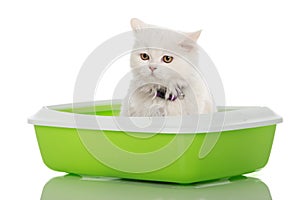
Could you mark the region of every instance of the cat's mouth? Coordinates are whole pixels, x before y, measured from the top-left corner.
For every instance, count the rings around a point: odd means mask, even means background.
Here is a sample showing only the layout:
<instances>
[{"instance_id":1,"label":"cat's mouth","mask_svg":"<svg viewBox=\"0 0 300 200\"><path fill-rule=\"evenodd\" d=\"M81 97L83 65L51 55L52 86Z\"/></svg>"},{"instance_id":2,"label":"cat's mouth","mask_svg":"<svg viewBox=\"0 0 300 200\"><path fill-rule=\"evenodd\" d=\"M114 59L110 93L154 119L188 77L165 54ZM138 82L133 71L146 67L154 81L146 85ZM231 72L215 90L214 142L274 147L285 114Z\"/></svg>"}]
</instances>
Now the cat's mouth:
<instances>
[{"instance_id":1,"label":"cat's mouth","mask_svg":"<svg viewBox=\"0 0 300 200\"><path fill-rule=\"evenodd\" d=\"M156 72L155 74L152 70L150 73L150 76L155 77L156 77Z\"/></svg>"}]
</instances>

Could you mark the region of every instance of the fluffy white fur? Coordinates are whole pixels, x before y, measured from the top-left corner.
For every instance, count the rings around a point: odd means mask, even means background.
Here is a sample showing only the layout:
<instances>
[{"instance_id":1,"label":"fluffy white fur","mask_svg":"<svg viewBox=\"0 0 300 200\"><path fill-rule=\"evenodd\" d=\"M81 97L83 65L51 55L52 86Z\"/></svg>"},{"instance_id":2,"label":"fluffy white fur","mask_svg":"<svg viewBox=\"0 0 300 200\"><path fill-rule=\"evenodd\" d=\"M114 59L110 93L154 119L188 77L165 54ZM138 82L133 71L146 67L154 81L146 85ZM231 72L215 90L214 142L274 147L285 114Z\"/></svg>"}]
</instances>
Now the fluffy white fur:
<instances>
[{"instance_id":1,"label":"fluffy white fur","mask_svg":"<svg viewBox=\"0 0 300 200\"><path fill-rule=\"evenodd\" d=\"M147 24L137 19L132 19L131 24L135 37L135 42L133 50L131 54L131 65L133 76L128 93L123 101L120 116L167 116L182 115L201 114L214 112L216 109L213 99L204 81L196 67L191 65L190 62L197 63L198 57L196 42L200 34L200 31L189 33L179 33L173 34L170 30L158 28L152 25ZM183 99L178 98L174 101L167 100L156 96L157 90L163 87L167 89L166 98L172 95L178 96L178 91L182 91L185 95ZM165 63L162 59L165 55L174 57L172 63ZM141 52L149 55L149 60L142 60L140 56ZM151 66L157 68L152 72L150 68ZM150 48L152 47L162 47L160 48Z\"/></svg>"}]
</instances>

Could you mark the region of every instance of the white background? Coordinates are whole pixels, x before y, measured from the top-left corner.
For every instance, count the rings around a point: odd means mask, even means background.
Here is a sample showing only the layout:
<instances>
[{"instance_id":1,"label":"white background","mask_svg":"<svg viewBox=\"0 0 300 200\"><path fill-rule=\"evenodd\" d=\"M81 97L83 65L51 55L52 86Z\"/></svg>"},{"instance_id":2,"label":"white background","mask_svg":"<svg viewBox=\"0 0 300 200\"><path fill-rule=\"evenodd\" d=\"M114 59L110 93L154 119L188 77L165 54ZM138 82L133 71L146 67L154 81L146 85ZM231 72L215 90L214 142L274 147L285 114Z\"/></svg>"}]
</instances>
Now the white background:
<instances>
[{"instance_id":1,"label":"white background","mask_svg":"<svg viewBox=\"0 0 300 200\"><path fill-rule=\"evenodd\" d=\"M0 199L39 199L44 185L50 178L64 174L49 170L42 162L34 132L33 126L27 124L27 118L43 106L71 102L76 77L86 57L100 44L114 35L130 30L129 21L131 17L137 17L147 22L177 30L192 31L204 29L198 43L210 56L217 67L223 81L228 105L251 105L268 106L283 117L284 122L278 126L269 163L263 170L250 175L260 179L268 185L273 199L297 199L299 184L299 136L299 105L300 31L299 21L300 15L298 1L287 0L277 1L256 0L248 1L188 1L123 1L47 1L12 1L0 1L0 52L1 134L0 145L1 165L1 186ZM127 63L120 66L120 74L129 67ZM111 82L116 83L119 79L111 77Z\"/></svg>"}]
</instances>

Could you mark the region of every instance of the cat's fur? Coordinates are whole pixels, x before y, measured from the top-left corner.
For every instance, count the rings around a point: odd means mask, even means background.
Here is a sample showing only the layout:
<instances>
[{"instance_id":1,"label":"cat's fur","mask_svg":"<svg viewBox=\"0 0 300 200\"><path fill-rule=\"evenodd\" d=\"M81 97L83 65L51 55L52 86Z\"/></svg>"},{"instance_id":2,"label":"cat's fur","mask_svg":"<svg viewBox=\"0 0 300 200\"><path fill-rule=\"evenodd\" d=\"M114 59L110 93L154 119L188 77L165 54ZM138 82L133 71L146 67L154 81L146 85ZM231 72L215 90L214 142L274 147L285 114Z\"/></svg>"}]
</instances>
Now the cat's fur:
<instances>
[{"instance_id":1,"label":"cat's fur","mask_svg":"<svg viewBox=\"0 0 300 200\"><path fill-rule=\"evenodd\" d=\"M175 36L168 30L165 31L152 25L147 24L137 19L132 19L131 24L135 37L134 49L130 59L133 76L128 93L122 103L120 116L167 116L182 115L201 114L214 112L216 109L213 99L205 83L196 66L192 66L189 61L192 63L197 63L198 57L196 42L200 34L200 31L191 33L178 33L179 37ZM164 99L155 95L162 88L166 89L166 98ZM172 62L168 63L163 62L162 58L164 55L173 56ZM145 60L141 59L141 53L145 53L149 56L149 60ZM176 98L173 102L167 97ZM184 95L184 98L180 98L181 91ZM154 46L163 48L149 48ZM150 67L156 68L151 71ZM151 27L152 31L148 31Z\"/></svg>"}]
</instances>

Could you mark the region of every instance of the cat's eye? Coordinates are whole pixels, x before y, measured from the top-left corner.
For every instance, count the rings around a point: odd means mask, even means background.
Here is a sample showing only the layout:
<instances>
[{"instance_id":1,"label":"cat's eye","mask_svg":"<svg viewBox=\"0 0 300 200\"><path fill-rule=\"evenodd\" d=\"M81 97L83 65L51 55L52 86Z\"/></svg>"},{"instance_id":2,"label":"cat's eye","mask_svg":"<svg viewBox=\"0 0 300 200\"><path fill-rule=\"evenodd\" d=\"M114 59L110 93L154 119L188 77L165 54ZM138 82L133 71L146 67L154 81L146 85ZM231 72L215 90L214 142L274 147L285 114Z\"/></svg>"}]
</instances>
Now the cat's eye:
<instances>
[{"instance_id":1,"label":"cat's eye","mask_svg":"<svg viewBox=\"0 0 300 200\"><path fill-rule=\"evenodd\" d=\"M169 56L165 55L165 57L164 55L162 59L163 61L163 62L167 63L171 63L173 61L173 57L171 56Z\"/></svg>"},{"instance_id":2,"label":"cat's eye","mask_svg":"<svg viewBox=\"0 0 300 200\"><path fill-rule=\"evenodd\" d=\"M141 53L140 56L141 59L144 60L149 60L149 55L145 53Z\"/></svg>"}]
</instances>

